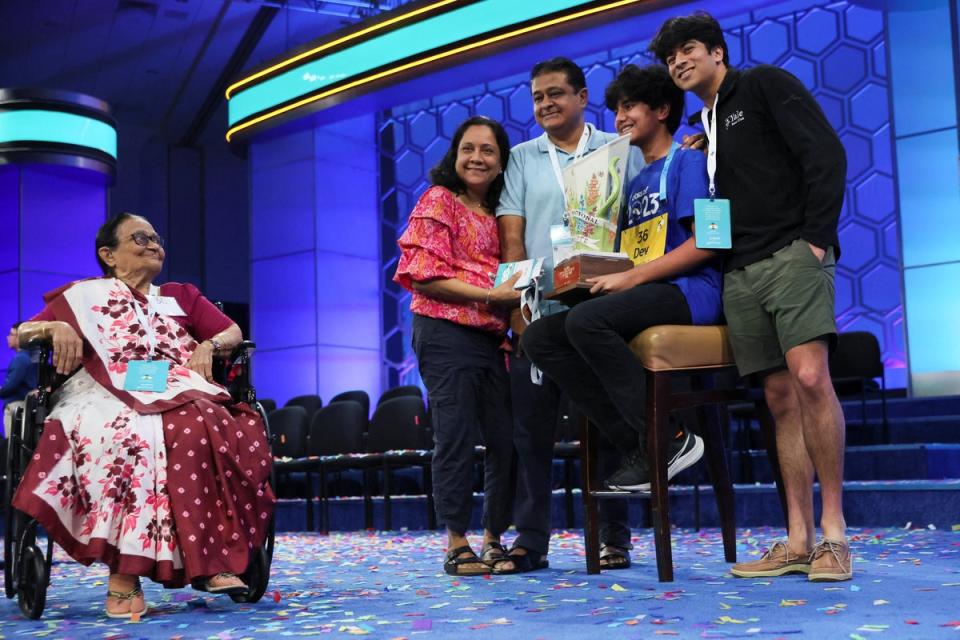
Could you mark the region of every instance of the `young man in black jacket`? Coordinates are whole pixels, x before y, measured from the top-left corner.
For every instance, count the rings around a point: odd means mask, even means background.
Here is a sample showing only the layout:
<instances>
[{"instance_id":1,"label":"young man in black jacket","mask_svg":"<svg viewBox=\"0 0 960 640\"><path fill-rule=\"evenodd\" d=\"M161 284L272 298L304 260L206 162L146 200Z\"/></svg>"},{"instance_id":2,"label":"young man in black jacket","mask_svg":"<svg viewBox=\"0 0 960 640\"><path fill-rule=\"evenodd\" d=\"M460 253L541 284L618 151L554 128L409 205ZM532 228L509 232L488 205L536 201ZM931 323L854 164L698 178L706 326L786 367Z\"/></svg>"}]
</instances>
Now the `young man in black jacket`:
<instances>
[{"instance_id":1,"label":"young man in black jacket","mask_svg":"<svg viewBox=\"0 0 960 640\"><path fill-rule=\"evenodd\" d=\"M725 266L723 303L739 373L761 377L766 398L777 425L777 447L787 495L788 540L776 542L760 560L736 564L731 572L740 577L763 577L805 572L813 581L838 581L852 578L852 560L845 533L842 494L845 423L828 370L828 348L836 339L834 275L839 249L837 227L845 189L846 162L844 148L814 98L796 77L776 67L764 65L741 71L729 68L727 48L720 25L709 15L702 12L665 21L649 48L666 65L676 85L701 97L708 142L708 172L720 198L729 199L732 239ZM821 485L823 538L816 545L812 490L815 471Z\"/></svg>"}]
</instances>

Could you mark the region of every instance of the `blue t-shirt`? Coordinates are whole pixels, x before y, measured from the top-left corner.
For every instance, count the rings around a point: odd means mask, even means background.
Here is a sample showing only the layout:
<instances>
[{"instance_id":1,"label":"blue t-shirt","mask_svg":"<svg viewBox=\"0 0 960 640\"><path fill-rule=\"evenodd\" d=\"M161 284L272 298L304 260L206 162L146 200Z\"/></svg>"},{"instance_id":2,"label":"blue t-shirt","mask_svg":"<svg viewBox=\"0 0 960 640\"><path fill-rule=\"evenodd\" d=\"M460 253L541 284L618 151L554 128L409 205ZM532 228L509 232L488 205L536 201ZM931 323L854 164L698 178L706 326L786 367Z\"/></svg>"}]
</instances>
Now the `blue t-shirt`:
<instances>
[{"instance_id":1,"label":"blue t-shirt","mask_svg":"<svg viewBox=\"0 0 960 640\"><path fill-rule=\"evenodd\" d=\"M0 388L0 399L5 403L23 400L27 394L38 387L38 376L37 365L31 362L30 352L18 350L12 358L8 366L6 376L3 384Z\"/></svg>"},{"instance_id":2,"label":"blue t-shirt","mask_svg":"<svg viewBox=\"0 0 960 640\"><path fill-rule=\"evenodd\" d=\"M660 200L660 177L665 161L665 157L645 166L629 185L625 228L629 228L647 220L652 216L667 213L667 233L665 241L665 253L674 250L693 235L690 229L693 222L695 199L708 197L708 183L705 155L699 151L679 148L675 152L667 177L667 199L665 203ZM680 288L686 298L694 325L716 324L719 320L721 309L721 275L717 266L712 263L668 280Z\"/></svg>"}]
</instances>

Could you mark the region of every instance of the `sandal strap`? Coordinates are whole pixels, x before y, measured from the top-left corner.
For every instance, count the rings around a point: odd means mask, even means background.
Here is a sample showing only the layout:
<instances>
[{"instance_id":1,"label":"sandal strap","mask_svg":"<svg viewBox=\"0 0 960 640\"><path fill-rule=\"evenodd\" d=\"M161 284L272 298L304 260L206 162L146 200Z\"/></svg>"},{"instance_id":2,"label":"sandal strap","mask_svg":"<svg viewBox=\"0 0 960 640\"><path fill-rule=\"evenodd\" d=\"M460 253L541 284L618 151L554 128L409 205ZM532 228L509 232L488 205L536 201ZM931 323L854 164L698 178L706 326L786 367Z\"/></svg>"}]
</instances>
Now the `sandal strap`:
<instances>
[{"instance_id":1,"label":"sandal strap","mask_svg":"<svg viewBox=\"0 0 960 640\"><path fill-rule=\"evenodd\" d=\"M507 558L507 550L503 545L498 542L488 542L483 547L480 556L485 562L493 562L500 561ZM490 557L488 561L488 556Z\"/></svg>"},{"instance_id":2,"label":"sandal strap","mask_svg":"<svg viewBox=\"0 0 960 640\"><path fill-rule=\"evenodd\" d=\"M468 545L463 545L463 546L448 550L446 553L447 558L450 559L456 558L458 556L463 553L467 553L468 552L473 553L472 548Z\"/></svg>"},{"instance_id":3,"label":"sandal strap","mask_svg":"<svg viewBox=\"0 0 960 640\"><path fill-rule=\"evenodd\" d=\"M143 593L139 580L134 587L129 592L120 592L108 589L107 593L108 597L113 597L123 601L130 600L142 595Z\"/></svg>"},{"instance_id":4,"label":"sandal strap","mask_svg":"<svg viewBox=\"0 0 960 640\"><path fill-rule=\"evenodd\" d=\"M449 550L446 554L445 562L455 565L474 563L481 563L481 561L468 544L463 546ZM461 557L457 557L465 553L469 553L469 556Z\"/></svg>"},{"instance_id":5,"label":"sandal strap","mask_svg":"<svg viewBox=\"0 0 960 640\"><path fill-rule=\"evenodd\" d=\"M630 553L628 549L617 545L602 543L600 549L600 557L612 555L624 556Z\"/></svg>"}]
</instances>

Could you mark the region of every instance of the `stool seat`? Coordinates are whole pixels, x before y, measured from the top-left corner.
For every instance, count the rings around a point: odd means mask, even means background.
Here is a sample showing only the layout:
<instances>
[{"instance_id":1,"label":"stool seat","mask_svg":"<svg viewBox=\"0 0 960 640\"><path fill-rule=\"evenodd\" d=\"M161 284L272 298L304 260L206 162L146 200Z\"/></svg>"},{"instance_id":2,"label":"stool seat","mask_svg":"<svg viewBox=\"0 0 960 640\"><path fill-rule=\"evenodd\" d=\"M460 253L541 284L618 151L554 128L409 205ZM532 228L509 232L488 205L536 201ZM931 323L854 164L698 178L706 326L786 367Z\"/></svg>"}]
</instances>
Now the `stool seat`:
<instances>
[{"instance_id":1,"label":"stool seat","mask_svg":"<svg viewBox=\"0 0 960 640\"><path fill-rule=\"evenodd\" d=\"M734 365L733 354L727 336L727 327L718 325L701 326L681 325L659 325L647 329L636 336L629 344L630 349L646 370L655 372L660 371L691 370L729 367Z\"/></svg>"}]
</instances>

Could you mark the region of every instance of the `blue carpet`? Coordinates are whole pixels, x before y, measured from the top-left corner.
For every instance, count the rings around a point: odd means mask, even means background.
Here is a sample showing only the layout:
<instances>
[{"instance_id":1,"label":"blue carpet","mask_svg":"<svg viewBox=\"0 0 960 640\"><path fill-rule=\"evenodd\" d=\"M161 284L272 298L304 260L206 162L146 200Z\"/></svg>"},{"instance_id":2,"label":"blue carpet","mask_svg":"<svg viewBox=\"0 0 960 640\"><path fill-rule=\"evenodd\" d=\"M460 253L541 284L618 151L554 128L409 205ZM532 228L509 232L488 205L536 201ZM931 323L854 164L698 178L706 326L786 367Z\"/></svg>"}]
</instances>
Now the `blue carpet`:
<instances>
[{"instance_id":1,"label":"blue carpet","mask_svg":"<svg viewBox=\"0 0 960 640\"><path fill-rule=\"evenodd\" d=\"M808 583L804 576L743 580L730 577L717 530L678 530L674 533L676 582L657 583L651 531L638 530L633 569L588 577L584 569L581 532L558 532L553 536L550 570L525 575L457 579L441 573L442 538L436 533L285 534L279 537L270 591L257 605L235 605L228 598L145 585L151 611L139 623L111 621L102 614L106 574L102 567L84 568L58 555L44 619L35 622L22 619L14 601L0 601L0 638L159 638L227 640L294 637L367 635L374 638L572 639L677 637L682 638L960 638L960 524L951 530L851 529L855 557L855 581L833 585ZM741 530L737 552L741 559L755 558L772 540L773 530Z\"/></svg>"}]
</instances>

